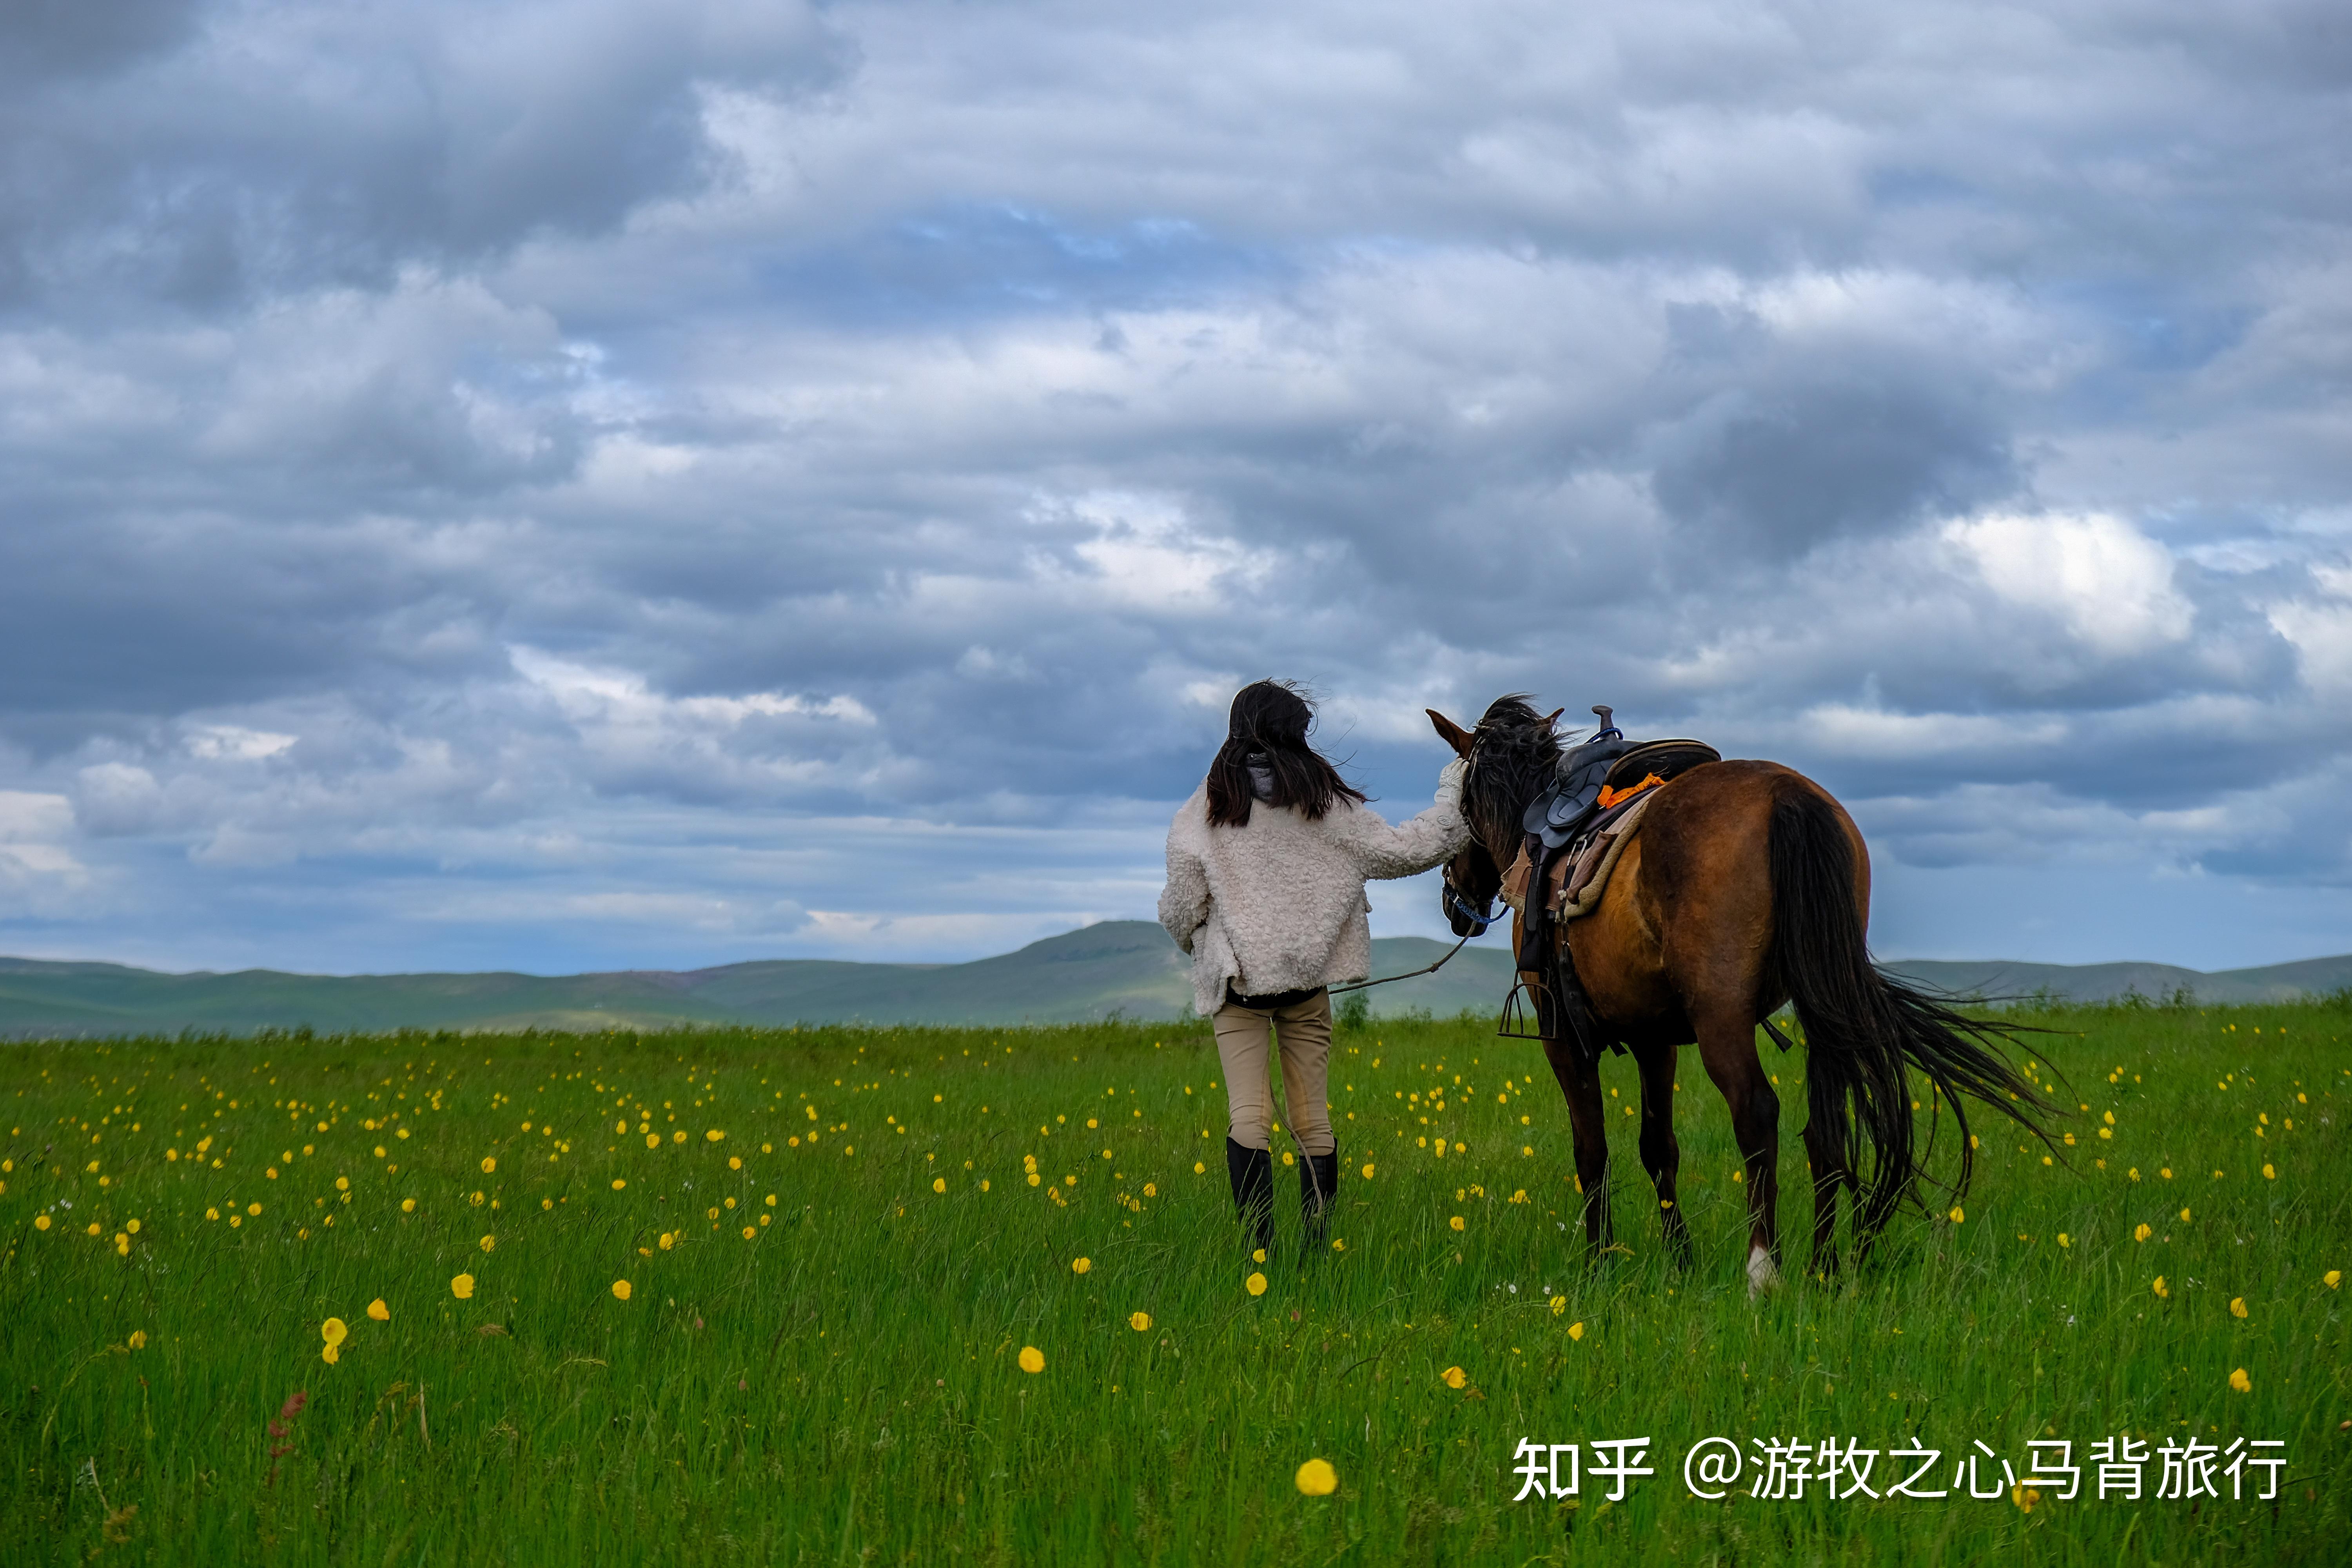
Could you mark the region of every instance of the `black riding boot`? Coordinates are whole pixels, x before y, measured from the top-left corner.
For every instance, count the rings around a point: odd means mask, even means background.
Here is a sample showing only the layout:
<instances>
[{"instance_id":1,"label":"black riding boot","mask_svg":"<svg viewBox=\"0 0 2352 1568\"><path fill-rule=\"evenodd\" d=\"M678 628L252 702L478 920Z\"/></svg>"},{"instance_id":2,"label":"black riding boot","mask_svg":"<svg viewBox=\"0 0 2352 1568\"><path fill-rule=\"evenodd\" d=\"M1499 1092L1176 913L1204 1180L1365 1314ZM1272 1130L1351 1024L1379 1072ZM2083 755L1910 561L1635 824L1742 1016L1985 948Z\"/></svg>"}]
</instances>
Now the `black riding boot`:
<instances>
[{"instance_id":1,"label":"black riding boot","mask_svg":"<svg viewBox=\"0 0 2352 1568\"><path fill-rule=\"evenodd\" d=\"M1339 1165L1336 1150L1324 1155L1303 1154L1300 1173L1301 1201L1306 1250L1311 1253L1321 1249L1326 1243L1328 1212L1336 1198Z\"/></svg>"},{"instance_id":2,"label":"black riding boot","mask_svg":"<svg viewBox=\"0 0 2352 1568\"><path fill-rule=\"evenodd\" d=\"M1229 1177L1235 1205L1252 1249L1267 1250L1274 1246L1272 1156L1269 1151L1246 1148L1229 1136L1226 1148Z\"/></svg>"}]
</instances>

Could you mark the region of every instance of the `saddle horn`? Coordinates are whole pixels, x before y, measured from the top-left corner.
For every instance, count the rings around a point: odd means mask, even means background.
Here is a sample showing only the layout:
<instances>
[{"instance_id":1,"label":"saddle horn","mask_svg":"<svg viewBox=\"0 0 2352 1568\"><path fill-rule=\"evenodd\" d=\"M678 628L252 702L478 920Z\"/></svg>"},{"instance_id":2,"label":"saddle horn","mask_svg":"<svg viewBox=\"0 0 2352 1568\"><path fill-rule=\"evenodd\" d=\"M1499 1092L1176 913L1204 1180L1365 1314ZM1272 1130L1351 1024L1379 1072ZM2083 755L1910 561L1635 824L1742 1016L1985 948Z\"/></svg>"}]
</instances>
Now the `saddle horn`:
<instances>
[{"instance_id":1,"label":"saddle horn","mask_svg":"<svg viewBox=\"0 0 2352 1568\"><path fill-rule=\"evenodd\" d=\"M1622 739L1622 732L1613 723L1613 709L1608 704L1593 705L1591 710L1599 719L1599 727L1592 740Z\"/></svg>"}]
</instances>

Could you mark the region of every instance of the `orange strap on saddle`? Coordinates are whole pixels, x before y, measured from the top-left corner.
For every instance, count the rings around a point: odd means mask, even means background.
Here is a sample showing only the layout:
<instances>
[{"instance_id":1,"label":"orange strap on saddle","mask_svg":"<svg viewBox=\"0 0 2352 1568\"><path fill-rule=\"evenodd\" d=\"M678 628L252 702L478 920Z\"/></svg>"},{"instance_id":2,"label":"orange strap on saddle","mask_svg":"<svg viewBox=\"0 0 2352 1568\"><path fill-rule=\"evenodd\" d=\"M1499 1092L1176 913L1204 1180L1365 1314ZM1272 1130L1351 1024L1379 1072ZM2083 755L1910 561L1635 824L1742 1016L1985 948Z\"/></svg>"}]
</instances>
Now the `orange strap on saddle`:
<instances>
[{"instance_id":1,"label":"orange strap on saddle","mask_svg":"<svg viewBox=\"0 0 2352 1568\"><path fill-rule=\"evenodd\" d=\"M1648 773L1639 782L1621 789L1602 788L1598 797L1597 805L1605 810L1632 798L1643 791L1667 782L1654 772Z\"/></svg>"}]
</instances>

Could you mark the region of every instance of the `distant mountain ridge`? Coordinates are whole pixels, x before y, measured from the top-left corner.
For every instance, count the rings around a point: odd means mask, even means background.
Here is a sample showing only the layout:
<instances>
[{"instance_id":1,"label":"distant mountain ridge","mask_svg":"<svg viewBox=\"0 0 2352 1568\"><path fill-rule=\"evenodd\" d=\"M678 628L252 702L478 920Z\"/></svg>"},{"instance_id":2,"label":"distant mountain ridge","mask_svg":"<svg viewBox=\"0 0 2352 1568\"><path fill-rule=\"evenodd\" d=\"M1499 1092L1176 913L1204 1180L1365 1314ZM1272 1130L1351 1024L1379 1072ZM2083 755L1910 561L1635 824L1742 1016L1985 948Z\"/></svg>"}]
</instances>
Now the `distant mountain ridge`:
<instances>
[{"instance_id":1,"label":"distant mountain ridge","mask_svg":"<svg viewBox=\"0 0 2352 1568\"><path fill-rule=\"evenodd\" d=\"M0 1038L89 1037L310 1027L320 1033L383 1032L404 1027L469 1030L662 1028L698 1025L847 1022L1000 1025L1072 1022L1111 1016L1174 1020L1191 1010L1189 963L1156 923L1112 921L1051 937L1009 953L958 964L876 963L823 960L758 961L687 972L634 971L550 977L508 973L356 976L300 975L265 970L176 975L121 965L0 958ZM2074 1001L2106 1000L2134 991L2158 1001L2183 989L2209 1004L2276 1001L2352 987L2352 955L2210 973L2147 963L2086 965L1906 961L1886 967L1914 981L1958 996L2048 995ZM1465 949L1438 973L1368 992L1373 1014L1496 1012L1512 982L1510 952L1494 941ZM1394 974L1426 967L1451 945L1422 937L1375 940L1373 973Z\"/></svg>"}]
</instances>

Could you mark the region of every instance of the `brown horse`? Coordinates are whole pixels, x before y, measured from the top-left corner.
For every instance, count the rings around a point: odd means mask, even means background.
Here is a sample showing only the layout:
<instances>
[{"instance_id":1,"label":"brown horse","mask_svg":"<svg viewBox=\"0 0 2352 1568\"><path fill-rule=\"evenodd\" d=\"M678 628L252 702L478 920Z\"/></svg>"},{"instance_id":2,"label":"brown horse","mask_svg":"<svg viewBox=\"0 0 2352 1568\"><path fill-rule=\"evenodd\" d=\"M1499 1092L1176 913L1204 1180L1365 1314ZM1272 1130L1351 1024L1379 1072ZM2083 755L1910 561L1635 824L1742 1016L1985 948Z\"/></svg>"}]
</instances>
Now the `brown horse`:
<instances>
[{"instance_id":1,"label":"brown horse","mask_svg":"<svg viewBox=\"0 0 2352 1568\"><path fill-rule=\"evenodd\" d=\"M1677 1198L1673 1102L1678 1047L1696 1042L1707 1074L1727 1100L1743 1162L1751 1227L1747 1269L1752 1293L1777 1280L1778 1099L1758 1056L1757 1026L1790 1000L1805 1031L1809 1117L1804 1133L1815 1190L1812 1267L1824 1277L1836 1269L1837 1194L1851 1189L1857 1258L1923 1174L1924 1154L1915 1142L1911 1068L1927 1078L1937 1111L1948 1105L1958 1123L1958 1198L1972 1167L1965 1098L1992 1105L2042 1136L2030 1112L2052 1110L1996 1047L2016 1042L2016 1029L1968 1018L1880 973L1866 954L1869 858L1858 828L1831 795L1792 769L1764 761L1720 761L1699 765L1659 786L1595 910L1554 926L1603 1037L1630 1048L1641 1080L1639 1152L1657 1191L1666 1240L1685 1263L1692 1245ZM1431 710L1436 731L1468 763L1463 798L1474 841L1445 868L1446 910L1458 935L1470 930L1462 903L1484 911L1523 843L1522 812L1549 781L1565 747L1549 719L1517 695L1497 700L1470 732ZM1569 1039L1545 1037L1542 1046L1569 1105L1587 1237L1596 1254L1612 1245L1605 1113L1598 1058ZM1856 1131L1868 1150L1867 1169L1857 1171Z\"/></svg>"}]
</instances>

